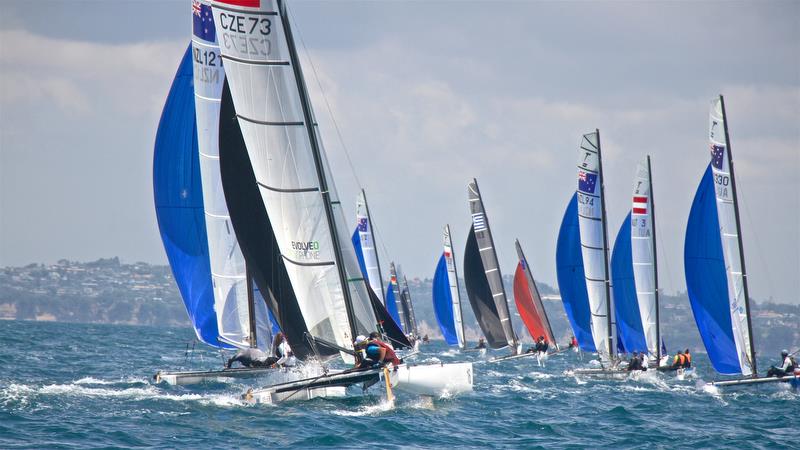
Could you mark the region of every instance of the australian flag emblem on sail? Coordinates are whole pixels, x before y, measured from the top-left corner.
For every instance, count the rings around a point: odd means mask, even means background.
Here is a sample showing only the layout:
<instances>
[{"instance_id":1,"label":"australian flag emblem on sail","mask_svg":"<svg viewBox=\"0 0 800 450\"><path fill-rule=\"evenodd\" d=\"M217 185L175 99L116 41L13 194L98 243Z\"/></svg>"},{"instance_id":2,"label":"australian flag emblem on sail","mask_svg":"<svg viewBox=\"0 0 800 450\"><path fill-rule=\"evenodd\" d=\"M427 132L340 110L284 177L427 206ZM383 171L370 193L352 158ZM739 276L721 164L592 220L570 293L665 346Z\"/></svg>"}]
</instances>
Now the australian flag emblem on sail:
<instances>
[{"instance_id":1,"label":"australian flag emblem on sail","mask_svg":"<svg viewBox=\"0 0 800 450\"><path fill-rule=\"evenodd\" d=\"M720 145L716 145L712 144L711 147L711 162L713 166L717 169L722 170L723 162L725 151L725 147Z\"/></svg>"},{"instance_id":2,"label":"australian flag emblem on sail","mask_svg":"<svg viewBox=\"0 0 800 450\"><path fill-rule=\"evenodd\" d=\"M359 218L358 223L358 231L361 232L367 232L368 230L368 218L364 217L363 218Z\"/></svg>"},{"instance_id":3,"label":"australian flag emblem on sail","mask_svg":"<svg viewBox=\"0 0 800 450\"><path fill-rule=\"evenodd\" d=\"M215 29L211 6L200 2L199 0L192 0L193 22L193 32L194 36L208 42L216 42Z\"/></svg>"},{"instance_id":4,"label":"australian flag emblem on sail","mask_svg":"<svg viewBox=\"0 0 800 450\"><path fill-rule=\"evenodd\" d=\"M582 171L579 171L578 178L578 187L580 191L587 193L594 194L597 180L597 174L594 174Z\"/></svg>"},{"instance_id":5,"label":"australian flag emblem on sail","mask_svg":"<svg viewBox=\"0 0 800 450\"><path fill-rule=\"evenodd\" d=\"M482 231L486 229L486 222L484 214L482 212L473 214L472 215L473 226L475 231Z\"/></svg>"}]
</instances>

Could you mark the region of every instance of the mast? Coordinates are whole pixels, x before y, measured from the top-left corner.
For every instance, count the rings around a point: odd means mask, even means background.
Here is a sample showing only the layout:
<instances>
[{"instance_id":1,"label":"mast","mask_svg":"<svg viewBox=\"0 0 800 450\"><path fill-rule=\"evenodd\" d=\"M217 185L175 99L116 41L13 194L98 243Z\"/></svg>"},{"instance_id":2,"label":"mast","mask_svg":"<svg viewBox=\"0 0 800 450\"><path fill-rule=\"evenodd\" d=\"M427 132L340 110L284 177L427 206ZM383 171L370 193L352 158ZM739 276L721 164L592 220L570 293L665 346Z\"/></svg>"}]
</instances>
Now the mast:
<instances>
[{"instance_id":1,"label":"mast","mask_svg":"<svg viewBox=\"0 0 800 450\"><path fill-rule=\"evenodd\" d=\"M654 196L651 166L650 155L647 155L647 165L649 185L650 210L652 231L652 244L655 290L655 297L656 331L656 338L657 366L659 365L662 357L661 350L660 320L659 307L659 292L658 277L656 229L655 217Z\"/></svg>"},{"instance_id":2,"label":"mast","mask_svg":"<svg viewBox=\"0 0 800 450\"><path fill-rule=\"evenodd\" d=\"M257 348L257 333L256 328L255 305L253 283L252 275L245 262L245 268L247 288L248 320L249 318L249 338L250 348Z\"/></svg>"},{"instance_id":3,"label":"mast","mask_svg":"<svg viewBox=\"0 0 800 450\"><path fill-rule=\"evenodd\" d=\"M733 200L734 212L737 230L737 235L741 268L745 307L747 318L748 337L750 350L750 360L752 368L752 378L758 378L753 336L748 287L744 255L741 224L738 204L738 200L733 161L728 130L728 126L723 95L719 95L725 136L725 140L728 156L729 167Z\"/></svg>"},{"instance_id":4,"label":"mast","mask_svg":"<svg viewBox=\"0 0 800 450\"><path fill-rule=\"evenodd\" d=\"M596 129L597 139L598 167L598 171L600 179L601 195L601 205L603 244L603 252L605 272L606 310L607 310L608 344L609 358L611 359L614 354L613 330L611 316L612 312L609 273L608 242L607 223L605 196L604 179L602 165L602 161L600 137L599 129Z\"/></svg>"},{"instance_id":5,"label":"mast","mask_svg":"<svg viewBox=\"0 0 800 450\"><path fill-rule=\"evenodd\" d=\"M336 228L327 180L324 172L321 153L314 129L314 122L307 90L295 44L291 30L290 23L284 0L277 0L282 24L284 28L292 67L297 83L304 119L320 185L320 190L323 200L326 217L329 225L335 260L342 289L350 330L350 342L356 337L355 321L355 315L348 283L348 278L341 253L341 249L338 234Z\"/></svg>"},{"instance_id":6,"label":"mast","mask_svg":"<svg viewBox=\"0 0 800 450\"><path fill-rule=\"evenodd\" d=\"M361 192L364 199L364 203L367 214L367 218L369 226L370 236L372 242L375 249L376 264L377 264L379 278L381 291L381 296L383 299L385 304L386 300L386 296L384 290L384 282L382 277L382 273L380 265L378 248L377 247L377 243L374 232L374 224L372 220L368 203L364 189L362 187Z\"/></svg>"}]
</instances>

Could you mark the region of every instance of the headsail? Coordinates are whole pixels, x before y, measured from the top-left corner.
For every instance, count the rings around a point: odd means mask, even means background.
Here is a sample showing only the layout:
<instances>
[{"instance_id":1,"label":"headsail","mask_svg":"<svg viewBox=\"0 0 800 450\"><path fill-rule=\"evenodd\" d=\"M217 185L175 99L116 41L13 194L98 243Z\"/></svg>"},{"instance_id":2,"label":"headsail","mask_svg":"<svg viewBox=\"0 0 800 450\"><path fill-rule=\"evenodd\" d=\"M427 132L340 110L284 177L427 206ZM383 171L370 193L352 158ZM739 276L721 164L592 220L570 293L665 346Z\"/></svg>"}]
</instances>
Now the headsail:
<instances>
[{"instance_id":1,"label":"headsail","mask_svg":"<svg viewBox=\"0 0 800 450\"><path fill-rule=\"evenodd\" d=\"M194 58L194 87L201 175L212 280L220 339L237 347L243 348L258 344L261 349L269 349L271 342L269 328L264 328L266 315L260 320L260 327L251 328L245 262L233 229L224 197L220 174L218 139L220 101L224 75L210 4L197 0L193 2L193 25L192 48ZM254 319L267 312L262 300L259 310L259 314L253 314ZM251 331L258 342L251 342Z\"/></svg>"},{"instance_id":2,"label":"headsail","mask_svg":"<svg viewBox=\"0 0 800 450\"><path fill-rule=\"evenodd\" d=\"M484 322L478 321L491 345L494 349L509 346L516 352L518 341L513 329L505 291L489 224L482 201L477 182L474 178L468 185L468 198L472 220L472 225L465 252L465 279L468 295L473 308L478 316L478 309L482 309L481 316L486 316ZM489 300L493 303L493 308L483 311L487 305L483 304L488 302L484 297L486 293L485 287L488 287ZM496 336L495 322L499 322L503 337ZM481 263L479 271L475 259L476 255ZM488 315L497 315L496 319ZM472 280L476 275L479 279ZM473 289L469 289L472 282Z\"/></svg>"},{"instance_id":3,"label":"headsail","mask_svg":"<svg viewBox=\"0 0 800 450\"><path fill-rule=\"evenodd\" d=\"M596 349L603 360L611 359L615 353L616 347L614 340L614 327L612 323L612 299L610 288L608 253L608 245L603 187L602 164L599 131L583 135L580 146L578 166L578 211L582 252L587 291L591 310L591 329Z\"/></svg>"},{"instance_id":4,"label":"headsail","mask_svg":"<svg viewBox=\"0 0 800 450\"><path fill-rule=\"evenodd\" d=\"M621 349L625 352L647 352L647 346L640 313L640 304L637 298L637 287L634 277L635 268L632 258L631 214L629 213L620 228L613 249L611 263L611 268L613 287L615 315L618 332L618 337Z\"/></svg>"},{"instance_id":5,"label":"headsail","mask_svg":"<svg viewBox=\"0 0 800 450\"><path fill-rule=\"evenodd\" d=\"M352 240L356 253L361 271L371 287L380 300L384 302L383 282L376 245L373 226L364 190L362 189L356 204L356 227L352 236Z\"/></svg>"},{"instance_id":6,"label":"headsail","mask_svg":"<svg viewBox=\"0 0 800 450\"><path fill-rule=\"evenodd\" d=\"M214 21L222 43L221 50L236 113L265 209L273 225L272 230L306 326L311 334L349 349L356 334L365 334L375 329L377 324L365 281L360 275L354 251L349 244L349 233L343 230L345 222L315 122L295 48L284 3L264 0L244 3L236 0L214 1ZM238 23L247 23L253 26L232 26Z\"/></svg>"},{"instance_id":7,"label":"headsail","mask_svg":"<svg viewBox=\"0 0 800 450\"><path fill-rule=\"evenodd\" d=\"M580 231L578 219L577 192L571 198L565 211L560 228L557 241L556 256L557 279L564 308L572 329L581 349L588 352L595 352L596 350L591 331L591 314L584 272L584 267L580 241Z\"/></svg>"},{"instance_id":8,"label":"headsail","mask_svg":"<svg viewBox=\"0 0 800 450\"><path fill-rule=\"evenodd\" d=\"M536 340L539 336L543 336L551 345L558 346L552 331L551 325L549 320L529 265L518 240L514 240L519 260L515 273L513 282L514 296L518 311L532 338Z\"/></svg>"},{"instance_id":9,"label":"headsail","mask_svg":"<svg viewBox=\"0 0 800 450\"><path fill-rule=\"evenodd\" d=\"M191 47L189 45L182 59L165 103L156 136L153 165L153 185L156 214L162 239L172 271L198 339L214 347L230 347L219 340L208 252L200 172L195 111L192 82L193 76Z\"/></svg>"},{"instance_id":10,"label":"headsail","mask_svg":"<svg viewBox=\"0 0 800 450\"><path fill-rule=\"evenodd\" d=\"M437 265L433 281L433 298L434 312L438 323L446 342L450 345L457 345L463 349L465 344L463 323L458 282L449 226L447 224L444 228L444 249Z\"/></svg>"},{"instance_id":11,"label":"headsail","mask_svg":"<svg viewBox=\"0 0 800 450\"><path fill-rule=\"evenodd\" d=\"M753 375L757 373L755 362L747 294L747 285L741 241L735 185L723 100L721 96L712 103L709 130L711 161L696 194L692 207L686 234L684 262L688 292L697 324L714 368L722 374L732 374Z\"/></svg>"}]
</instances>

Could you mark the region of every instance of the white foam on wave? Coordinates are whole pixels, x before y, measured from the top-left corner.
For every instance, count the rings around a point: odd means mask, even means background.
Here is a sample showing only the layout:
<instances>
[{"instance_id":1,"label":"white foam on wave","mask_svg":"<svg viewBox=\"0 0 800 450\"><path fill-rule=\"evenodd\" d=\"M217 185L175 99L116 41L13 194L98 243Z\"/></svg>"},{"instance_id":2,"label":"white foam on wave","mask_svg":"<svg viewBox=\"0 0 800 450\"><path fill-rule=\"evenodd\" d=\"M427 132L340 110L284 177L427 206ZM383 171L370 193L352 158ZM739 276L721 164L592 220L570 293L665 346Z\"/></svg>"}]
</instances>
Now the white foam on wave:
<instances>
[{"instance_id":1,"label":"white foam on wave","mask_svg":"<svg viewBox=\"0 0 800 450\"><path fill-rule=\"evenodd\" d=\"M352 417L369 416L377 415L392 410L395 406L394 402L382 399L380 403L373 405L368 405L353 411L347 410L335 410L331 412L336 415Z\"/></svg>"},{"instance_id":2,"label":"white foam on wave","mask_svg":"<svg viewBox=\"0 0 800 450\"><path fill-rule=\"evenodd\" d=\"M547 379L552 378L555 376L554 375L541 372L539 372L533 371L535 372L531 372L527 375L532 378L539 379Z\"/></svg>"}]
</instances>

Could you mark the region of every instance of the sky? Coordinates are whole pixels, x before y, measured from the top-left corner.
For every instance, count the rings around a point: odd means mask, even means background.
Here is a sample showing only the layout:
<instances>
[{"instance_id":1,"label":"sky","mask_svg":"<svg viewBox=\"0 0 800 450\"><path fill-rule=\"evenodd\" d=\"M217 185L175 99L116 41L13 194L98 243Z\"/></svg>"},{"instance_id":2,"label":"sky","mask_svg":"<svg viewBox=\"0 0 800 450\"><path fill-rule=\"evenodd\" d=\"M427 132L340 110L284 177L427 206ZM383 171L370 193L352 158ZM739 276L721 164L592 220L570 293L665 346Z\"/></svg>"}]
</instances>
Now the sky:
<instances>
[{"instance_id":1,"label":"sky","mask_svg":"<svg viewBox=\"0 0 800 450\"><path fill-rule=\"evenodd\" d=\"M466 185L473 177L478 178L504 274L512 274L517 261L513 241L519 238L537 280L556 286L555 244L564 209L576 186L576 166L580 135L600 128L611 242L629 209L636 163L649 154L652 158L658 232L660 282L665 292L685 292L682 258L686 221L695 190L709 160L707 131L710 100L724 93L741 206L744 248L752 298L800 304L800 1L625 2L445 1L289 1L304 70L340 196L354 199L348 210L354 215L356 191L366 188L374 221L387 258L400 262L409 276L432 277L441 249L441 227L450 223L459 261L470 222ZM0 2L0 266L117 256L126 261L166 264L153 206L151 153L161 108L191 32L191 1L7 1Z\"/></svg>"}]
</instances>

